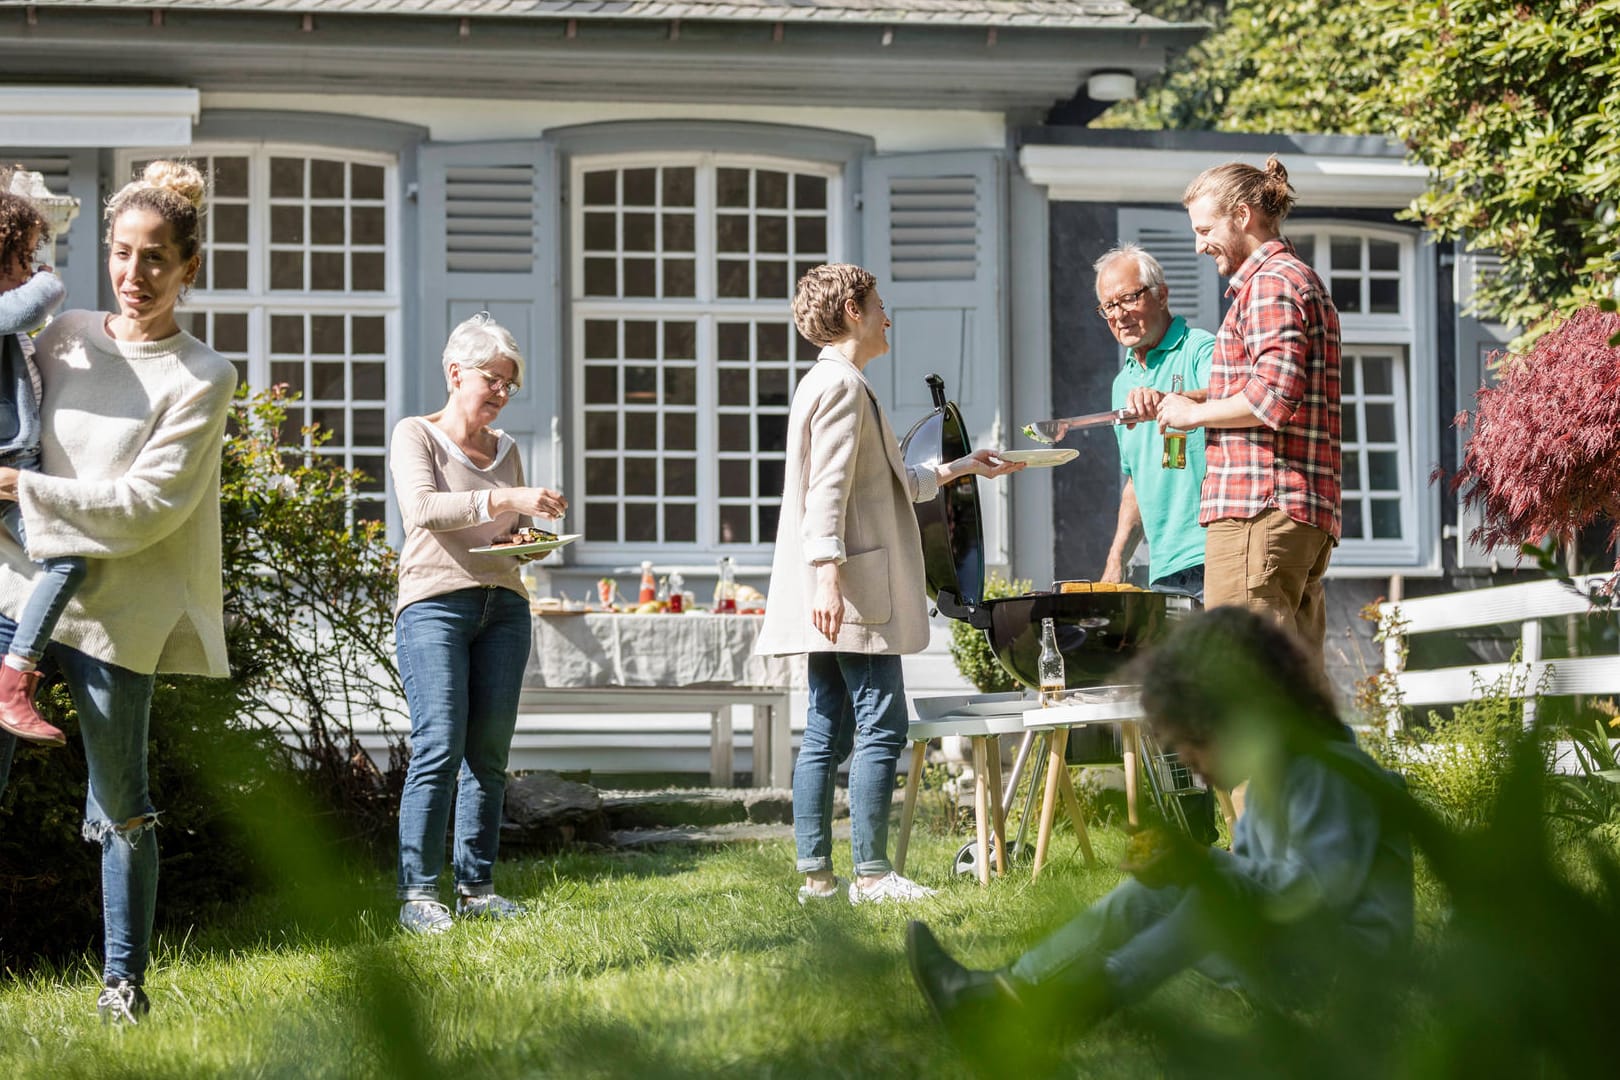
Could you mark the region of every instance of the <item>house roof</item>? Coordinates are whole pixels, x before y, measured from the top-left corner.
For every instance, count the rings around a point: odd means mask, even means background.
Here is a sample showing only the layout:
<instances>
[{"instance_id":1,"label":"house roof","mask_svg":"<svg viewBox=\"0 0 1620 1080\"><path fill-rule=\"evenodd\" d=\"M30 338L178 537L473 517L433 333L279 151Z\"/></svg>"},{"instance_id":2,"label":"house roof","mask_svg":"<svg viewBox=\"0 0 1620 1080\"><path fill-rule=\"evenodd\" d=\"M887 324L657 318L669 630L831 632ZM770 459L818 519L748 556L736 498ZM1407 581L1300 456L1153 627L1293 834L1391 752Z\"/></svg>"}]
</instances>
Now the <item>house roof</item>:
<instances>
[{"instance_id":1,"label":"house roof","mask_svg":"<svg viewBox=\"0 0 1620 1080\"><path fill-rule=\"evenodd\" d=\"M644 20L688 20L950 26L954 27L1072 29L1127 26L1158 27L1173 25L1145 15L1123 0L59 0L32 4L36 8L89 8L149 10L204 10L215 13L239 12L361 16L371 15L517 19Z\"/></svg>"},{"instance_id":2,"label":"house roof","mask_svg":"<svg viewBox=\"0 0 1620 1080\"><path fill-rule=\"evenodd\" d=\"M185 85L202 91L397 94L493 98L822 105L1040 112L1071 98L1099 71L1146 78L1163 69L1171 52L1192 46L1208 30L1204 24L1173 24L1146 16L1120 0L45 0L27 5L0 3L0 38L12 45L0 82L103 85Z\"/></svg>"}]
</instances>

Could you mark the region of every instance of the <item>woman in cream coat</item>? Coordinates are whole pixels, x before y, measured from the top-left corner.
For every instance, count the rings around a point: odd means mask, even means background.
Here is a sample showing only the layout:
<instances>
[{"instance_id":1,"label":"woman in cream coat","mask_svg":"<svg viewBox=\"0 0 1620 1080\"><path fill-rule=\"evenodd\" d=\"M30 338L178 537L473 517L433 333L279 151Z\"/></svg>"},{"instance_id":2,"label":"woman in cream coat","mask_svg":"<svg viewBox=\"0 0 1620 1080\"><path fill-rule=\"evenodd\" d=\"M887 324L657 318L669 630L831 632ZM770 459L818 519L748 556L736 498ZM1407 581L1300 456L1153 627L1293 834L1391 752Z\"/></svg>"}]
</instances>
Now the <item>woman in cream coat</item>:
<instances>
[{"instance_id":1,"label":"woman in cream coat","mask_svg":"<svg viewBox=\"0 0 1620 1080\"><path fill-rule=\"evenodd\" d=\"M805 875L799 902L838 896L841 884L831 868L832 797L839 764L848 757L854 879L847 892L850 903L918 899L933 892L894 873L887 856L887 826L896 770L909 722L899 657L922 650L929 640L923 555L912 503L933 499L940 485L968 473L994 477L1022 468L983 449L947 465L906 467L897 440L863 372L868 363L887 352L888 321L872 275L859 266L834 264L815 267L799 281L792 306L796 327L822 354L795 391L789 421L785 485L765 622L755 651L768 655L808 653L809 710L793 783L797 870Z\"/></svg>"}]
</instances>

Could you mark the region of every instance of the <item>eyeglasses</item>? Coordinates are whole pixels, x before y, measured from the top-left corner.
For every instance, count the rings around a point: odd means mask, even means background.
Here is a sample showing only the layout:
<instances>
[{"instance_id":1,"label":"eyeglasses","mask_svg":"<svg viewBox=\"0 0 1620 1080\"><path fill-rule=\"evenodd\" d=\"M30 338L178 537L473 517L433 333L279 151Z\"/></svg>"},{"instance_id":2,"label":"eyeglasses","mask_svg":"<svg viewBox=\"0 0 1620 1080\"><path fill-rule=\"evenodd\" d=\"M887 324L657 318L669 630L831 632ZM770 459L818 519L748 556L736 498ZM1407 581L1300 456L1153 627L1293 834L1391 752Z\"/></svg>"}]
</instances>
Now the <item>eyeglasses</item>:
<instances>
[{"instance_id":1,"label":"eyeglasses","mask_svg":"<svg viewBox=\"0 0 1620 1080\"><path fill-rule=\"evenodd\" d=\"M491 391L498 393L505 397L510 398L521 388L521 384L513 380L506 380L490 374L479 368L472 369L485 380Z\"/></svg>"},{"instance_id":2,"label":"eyeglasses","mask_svg":"<svg viewBox=\"0 0 1620 1080\"><path fill-rule=\"evenodd\" d=\"M1139 304L1143 296L1150 291L1151 286L1144 286L1131 292L1125 293L1113 300L1102 303L1095 308L1098 314L1107 319L1112 319L1122 309L1129 309L1134 310Z\"/></svg>"}]
</instances>

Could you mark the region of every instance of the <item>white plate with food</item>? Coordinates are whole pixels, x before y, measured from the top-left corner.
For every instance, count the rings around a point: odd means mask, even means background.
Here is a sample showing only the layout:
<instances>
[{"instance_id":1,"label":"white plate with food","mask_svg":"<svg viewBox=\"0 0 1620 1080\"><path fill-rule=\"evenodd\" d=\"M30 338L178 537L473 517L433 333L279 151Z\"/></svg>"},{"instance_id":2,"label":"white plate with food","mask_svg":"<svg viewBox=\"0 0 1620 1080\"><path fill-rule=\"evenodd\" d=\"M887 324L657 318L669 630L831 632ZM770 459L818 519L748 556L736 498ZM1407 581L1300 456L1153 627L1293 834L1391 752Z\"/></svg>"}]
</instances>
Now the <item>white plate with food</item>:
<instances>
[{"instance_id":1,"label":"white plate with food","mask_svg":"<svg viewBox=\"0 0 1620 1080\"><path fill-rule=\"evenodd\" d=\"M521 555L542 553L552 551L578 540L584 534L553 534L537 529L521 530L512 542L484 546L468 549L472 553L486 553L516 556Z\"/></svg>"},{"instance_id":2,"label":"white plate with food","mask_svg":"<svg viewBox=\"0 0 1620 1080\"><path fill-rule=\"evenodd\" d=\"M992 451L995 456L1008 462L1023 463L1030 468L1052 467L1066 463L1078 457L1079 450L1071 448L1055 448L1051 449L1009 450Z\"/></svg>"}]
</instances>

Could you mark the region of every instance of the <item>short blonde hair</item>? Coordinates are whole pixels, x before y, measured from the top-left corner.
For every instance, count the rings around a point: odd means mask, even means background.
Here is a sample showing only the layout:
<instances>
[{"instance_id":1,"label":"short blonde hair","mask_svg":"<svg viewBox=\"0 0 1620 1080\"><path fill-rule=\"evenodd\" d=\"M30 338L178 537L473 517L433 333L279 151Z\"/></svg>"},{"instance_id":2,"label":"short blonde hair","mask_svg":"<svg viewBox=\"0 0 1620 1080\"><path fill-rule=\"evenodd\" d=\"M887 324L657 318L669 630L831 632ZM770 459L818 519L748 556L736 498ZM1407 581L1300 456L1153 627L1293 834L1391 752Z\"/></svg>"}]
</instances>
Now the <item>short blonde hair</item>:
<instances>
[{"instance_id":1,"label":"short blonde hair","mask_svg":"<svg viewBox=\"0 0 1620 1080\"><path fill-rule=\"evenodd\" d=\"M793 318L799 333L812 344L823 347L849 337L851 332L845 313L845 300L853 300L858 307L864 307L867 297L876 288L876 279L870 272L855 264L821 264L811 269L798 280L792 304Z\"/></svg>"},{"instance_id":2,"label":"short blonde hair","mask_svg":"<svg viewBox=\"0 0 1620 1080\"><path fill-rule=\"evenodd\" d=\"M450 379L450 368L453 363L462 368L486 369L496 360L503 357L512 361L515 367L515 381L520 388L524 381L524 358L512 334L486 311L482 311L458 324L450 334L443 352L442 362L447 388L453 388Z\"/></svg>"},{"instance_id":3,"label":"short blonde hair","mask_svg":"<svg viewBox=\"0 0 1620 1080\"><path fill-rule=\"evenodd\" d=\"M1240 205L1248 205L1257 217L1276 227L1288 216L1296 201L1295 193L1289 182L1287 171L1275 155L1270 155L1263 170L1241 162L1233 162L1210 168L1198 176L1186 189L1182 202L1185 208L1206 195L1213 198L1220 213L1229 216Z\"/></svg>"}]
</instances>

